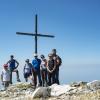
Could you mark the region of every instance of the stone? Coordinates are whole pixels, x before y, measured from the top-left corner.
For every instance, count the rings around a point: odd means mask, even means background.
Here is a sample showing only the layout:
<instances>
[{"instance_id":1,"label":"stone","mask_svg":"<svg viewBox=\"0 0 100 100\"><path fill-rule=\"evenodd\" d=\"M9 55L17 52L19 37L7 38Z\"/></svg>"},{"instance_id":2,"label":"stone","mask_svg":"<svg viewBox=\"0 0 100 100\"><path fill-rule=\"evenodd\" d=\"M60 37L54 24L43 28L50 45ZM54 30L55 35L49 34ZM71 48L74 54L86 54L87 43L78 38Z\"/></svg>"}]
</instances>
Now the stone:
<instances>
[{"instance_id":1,"label":"stone","mask_svg":"<svg viewBox=\"0 0 100 100\"><path fill-rule=\"evenodd\" d=\"M75 89L77 87L72 87L69 85L62 85L52 84L54 85L50 86L51 92L51 96L59 96L66 93L71 90Z\"/></svg>"},{"instance_id":2,"label":"stone","mask_svg":"<svg viewBox=\"0 0 100 100\"><path fill-rule=\"evenodd\" d=\"M100 89L100 81L98 80L94 80L94 81L87 83L87 85L89 89L94 90Z\"/></svg>"},{"instance_id":3,"label":"stone","mask_svg":"<svg viewBox=\"0 0 100 100\"><path fill-rule=\"evenodd\" d=\"M78 82L74 82L69 85L72 87L78 87L83 86L87 84L87 82L80 81Z\"/></svg>"},{"instance_id":4,"label":"stone","mask_svg":"<svg viewBox=\"0 0 100 100\"><path fill-rule=\"evenodd\" d=\"M49 97L50 95L50 89L46 87L39 87L33 92L32 97L32 98L36 98L45 97Z\"/></svg>"}]
</instances>

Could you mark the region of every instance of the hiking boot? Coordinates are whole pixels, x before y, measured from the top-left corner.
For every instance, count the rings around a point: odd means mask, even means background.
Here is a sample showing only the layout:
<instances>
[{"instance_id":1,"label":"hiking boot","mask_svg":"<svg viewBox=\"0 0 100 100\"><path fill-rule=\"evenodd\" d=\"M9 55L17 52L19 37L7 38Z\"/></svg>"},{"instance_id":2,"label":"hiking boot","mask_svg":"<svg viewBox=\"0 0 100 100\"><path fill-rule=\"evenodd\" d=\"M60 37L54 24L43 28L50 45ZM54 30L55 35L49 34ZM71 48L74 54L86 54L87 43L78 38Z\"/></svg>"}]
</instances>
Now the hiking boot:
<instances>
[{"instance_id":1,"label":"hiking boot","mask_svg":"<svg viewBox=\"0 0 100 100\"><path fill-rule=\"evenodd\" d=\"M11 81L10 84L13 84Z\"/></svg>"},{"instance_id":2,"label":"hiking boot","mask_svg":"<svg viewBox=\"0 0 100 100\"><path fill-rule=\"evenodd\" d=\"M38 84L38 87L41 87L42 85L43 84Z\"/></svg>"}]
</instances>

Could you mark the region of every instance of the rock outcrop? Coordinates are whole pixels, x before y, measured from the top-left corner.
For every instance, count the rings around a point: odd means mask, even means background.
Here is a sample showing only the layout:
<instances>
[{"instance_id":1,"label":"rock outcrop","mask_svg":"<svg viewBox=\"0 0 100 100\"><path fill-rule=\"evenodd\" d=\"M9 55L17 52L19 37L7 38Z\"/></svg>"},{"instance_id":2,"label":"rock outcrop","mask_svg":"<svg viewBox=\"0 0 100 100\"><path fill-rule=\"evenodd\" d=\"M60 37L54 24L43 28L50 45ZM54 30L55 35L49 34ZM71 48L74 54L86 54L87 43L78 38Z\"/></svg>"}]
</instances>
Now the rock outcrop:
<instances>
[{"instance_id":1,"label":"rock outcrop","mask_svg":"<svg viewBox=\"0 0 100 100\"><path fill-rule=\"evenodd\" d=\"M61 85L53 84L52 86L48 87L39 87L35 89L30 83L22 83L22 82L14 84L8 87L9 88L5 91L0 91L0 100L34 100L32 99L41 100L100 100L100 81L96 80L88 83L86 82L75 82L71 84L67 85Z\"/></svg>"}]
</instances>

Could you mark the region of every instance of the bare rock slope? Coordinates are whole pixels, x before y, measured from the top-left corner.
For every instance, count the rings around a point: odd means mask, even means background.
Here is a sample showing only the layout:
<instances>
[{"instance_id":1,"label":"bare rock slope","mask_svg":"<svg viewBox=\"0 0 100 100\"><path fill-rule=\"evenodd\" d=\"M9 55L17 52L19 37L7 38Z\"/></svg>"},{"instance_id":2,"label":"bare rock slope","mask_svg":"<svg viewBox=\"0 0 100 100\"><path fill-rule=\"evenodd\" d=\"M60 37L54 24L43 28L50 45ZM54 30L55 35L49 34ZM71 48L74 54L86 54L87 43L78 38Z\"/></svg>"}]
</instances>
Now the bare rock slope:
<instances>
[{"instance_id":1,"label":"bare rock slope","mask_svg":"<svg viewBox=\"0 0 100 100\"><path fill-rule=\"evenodd\" d=\"M22 82L14 84L8 87L9 88L5 91L0 91L0 100L34 100L32 99L41 100L100 100L100 81L98 80L93 81L88 83L86 82L75 82L71 84L67 85L61 85L53 84L52 86L48 87L39 87L35 89L34 88L30 83L22 83Z\"/></svg>"}]
</instances>

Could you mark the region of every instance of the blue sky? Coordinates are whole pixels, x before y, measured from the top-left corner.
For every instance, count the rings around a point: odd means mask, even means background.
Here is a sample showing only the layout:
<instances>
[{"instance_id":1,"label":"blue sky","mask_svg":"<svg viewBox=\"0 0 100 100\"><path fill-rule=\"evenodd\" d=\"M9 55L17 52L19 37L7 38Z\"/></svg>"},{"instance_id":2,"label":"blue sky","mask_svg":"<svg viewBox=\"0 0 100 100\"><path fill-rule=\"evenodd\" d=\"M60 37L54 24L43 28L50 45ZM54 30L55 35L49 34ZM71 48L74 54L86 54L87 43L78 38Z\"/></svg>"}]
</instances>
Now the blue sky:
<instances>
[{"instance_id":1,"label":"blue sky","mask_svg":"<svg viewBox=\"0 0 100 100\"><path fill-rule=\"evenodd\" d=\"M48 34L55 35L55 39L47 38L39 38L38 45L38 50L39 54L43 54L42 53L46 55L50 52L52 48L56 48L58 52L58 54L62 57L63 61L63 64L61 70L61 75L66 72L66 76L69 75L70 70L76 71L76 67L73 66L79 66L80 70L77 71L80 72L84 69L84 73L87 67L88 66L92 66L89 68L94 68L90 70L94 71L95 69L95 72L91 73L90 76L94 73L96 74L96 71L98 71L98 69L96 66L100 67L100 0L0 0L0 53L0 66L1 66L8 60L10 55L14 54L16 58L20 63L22 67L25 59L28 58L32 61L34 50L34 39L33 37L21 36L17 36L16 33L17 31L24 32L33 32L34 34L34 27L35 19L34 21L35 14L38 14L38 32L44 34ZM73 72L72 80L74 80L74 76L75 72ZM66 69L67 71L64 70Z\"/></svg>"}]
</instances>

